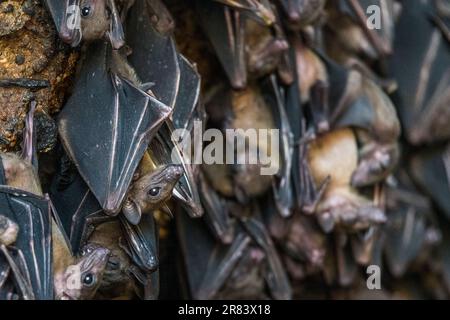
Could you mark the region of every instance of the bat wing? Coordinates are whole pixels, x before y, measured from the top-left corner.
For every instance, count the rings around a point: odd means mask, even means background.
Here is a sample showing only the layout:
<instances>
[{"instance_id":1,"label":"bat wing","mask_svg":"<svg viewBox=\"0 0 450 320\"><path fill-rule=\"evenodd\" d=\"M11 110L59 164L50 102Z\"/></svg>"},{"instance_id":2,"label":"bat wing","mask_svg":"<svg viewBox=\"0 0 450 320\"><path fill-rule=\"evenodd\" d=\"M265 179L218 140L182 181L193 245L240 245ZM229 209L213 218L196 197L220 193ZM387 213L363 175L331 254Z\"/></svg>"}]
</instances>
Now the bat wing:
<instances>
[{"instance_id":1,"label":"bat wing","mask_svg":"<svg viewBox=\"0 0 450 320\"><path fill-rule=\"evenodd\" d=\"M200 76L196 70L184 56L178 54L178 61L180 69L180 83L176 100L172 116L172 121L175 129L188 129L195 110L199 102L200 88Z\"/></svg>"},{"instance_id":2,"label":"bat wing","mask_svg":"<svg viewBox=\"0 0 450 320\"><path fill-rule=\"evenodd\" d=\"M51 231L51 216L49 203L46 199L24 191L1 185L0 188L0 205L2 214L4 215L19 225L19 232L13 248L5 247L2 248L3 257L7 259L15 278L15 282L20 284L22 295L28 299L49 300L53 298L52 254Z\"/></svg>"},{"instance_id":3,"label":"bat wing","mask_svg":"<svg viewBox=\"0 0 450 320\"><path fill-rule=\"evenodd\" d=\"M266 278L267 283L272 295L276 299L286 300L292 298L292 290L286 273L277 252L274 244L263 223L254 218L247 219L240 219L244 228L251 236L256 243L263 249L266 254L269 267L268 274Z\"/></svg>"},{"instance_id":4,"label":"bat wing","mask_svg":"<svg viewBox=\"0 0 450 320\"><path fill-rule=\"evenodd\" d=\"M88 50L89 59L84 63L73 93L60 115L58 120L60 136L66 151L77 167L79 172L107 214L114 215L118 213L135 171L146 150L151 139L165 119L170 115L171 109L138 88L129 81L115 74L111 74L107 69L107 57L110 47L105 43L94 43Z\"/></svg>"},{"instance_id":5,"label":"bat wing","mask_svg":"<svg viewBox=\"0 0 450 320\"><path fill-rule=\"evenodd\" d=\"M155 271L159 266L157 247L158 249L158 233L153 215L144 215L138 225L131 225L125 218L121 216L121 224L124 231L125 239L128 245L129 253L130 251L132 261L142 270L147 273Z\"/></svg>"},{"instance_id":6,"label":"bat wing","mask_svg":"<svg viewBox=\"0 0 450 320\"><path fill-rule=\"evenodd\" d=\"M52 17L58 33L60 32L60 29L65 17L66 13L66 6L67 4L65 0L45 0L45 2L49 10Z\"/></svg>"},{"instance_id":7,"label":"bat wing","mask_svg":"<svg viewBox=\"0 0 450 320\"><path fill-rule=\"evenodd\" d=\"M222 286L230 275L242 255L251 242L250 237L241 231L237 235L230 245L225 245L215 240L202 220L198 219L191 219L185 215L180 215L176 217L177 221L177 229L185 264L190 291L194 299L212 299Z\"/></svg>"},{"instance_id":8,"label":"bat wing","mask_svg":"<svg viewBox=\"0 0 450 320\"><path fill-rule=\"evenodd\" d=\"M151 142L149 148L149 152L153 161L155 161L157 165L164 165L168 163L174 163L182 165L184 170L184 173L175 186L173 192L174 197L180 201L191 217L198 217L203 215L203 210L200 202L200 198L194 176L193 168L186 159L180 146L172 137L173 127L171 122L166 122Z\"/></svg>"},{"instance_id":9,"label":"bat wing","mask_svg":"<svg viewBox=\"0 0 450 320\"><path fill-rule=\"evenodd\" d=\"M130 63L135 69L140 79L145 83L152 84L151 89L157 99L169 107L173 108L177 99L180 83L181 75L179 61L179 57L176 50L174 41L171 37L162 35L157 32L153 26L148 14L149 10L146 0L136 0L129 13L127 20L126 37L128 45L132 48L132 52L128 59Z\"/></svg>"},{"instance_id":10,"label":"bat wing","mask_svg":"<svg viewBox=\"0 0 450 320\"><path fill-rule=\"evenodd\" d=\"M69 237L72 250L76 256L84 244L84 242L88 237L88 218L95 215L102 216L103 210L93 194L78 172L75 166L70 161L67 156L63 155L60 165L61 170L54 176L50 189L50 196L57 213L62 226L65 232Z\"/></svg>"},{"instance_id":11,"label":"bat wing","mask_svg":"<svg viewBox=\"0 0 450 320\"><path fill-rule=\"evenodd\" d=\"M292 131L289 122L286 110L286 100L275 76L271 76L270 83L270 89L272 93L267 98L272 107L277 124L277 128L281 131L281 141L280 152L282 167L274 184L273 189L275 199L278 210L282 216L287 217L291 214L291 209L293 208L294 198L292 183L292 167L294 139Z\"/></svg>"},{"instance_id":12,"label":"bat wing","mask_svg":"<svg viewBox=\"0 0 450 320\"><path fill-rule=\"evenodd\" d=\"M197 1L197 9L204 30L214 48L222 66L224 69L233 87L238 89L246 86L247 80L247 74L245 58L245 37L244 33L245 23L245 17L238 12L228 7L212 1Z\"/></svg>"},{"instance_id":13,"label":"bat wing","mask_svg":"<svg viewBox=\"0 0 450 320\"><path fill-rule=\"evenodd\" d=\"M397 277L401 277L405 272L410 263L417 257L425 242L426 234L426 215L431 209L429 204L426 198L418 194L402 189L388 190L387 194L388 200L388 204L387 211L388 221L386 229L386 245L384 249L386 258L386 262L392 274ZM390 206L391 202L395 206Z\"/></svg>"},{"instance_id":14,"label":"bat wing","mask_svg":"<svg viewBox=\"0 0 450 320\"><path fill-rule=\"evenodd\" d=\"M449 174L450 166L445 162L448 162L448 155L445 155L441 149L435 149L423 152L414 156L410 163L410 171L414 180L426 194L430 196L439 208L445 215L450 220L450 200L449 196L450 188Z\"/></svg>"},{"instance_id":15,"label":"bat wing","mask_svg":"<svg viewBox=\"0 0 450 320\"><path fill-rule=\"evenodd\" d=\"M199 180L200 198L205 211L204 218L212 233L224 244L230 244L234 238L234 224L229 214L228 207L225 199L220 196L211 186L206 179L203 174L201 174Z\"/></svg>"},{"instance_id":16,"label":"bat wing","mask_svg":"<svg viewBox=\"0 0 450 320\"><path fill-rule=\"evenodd\" d=\"M199 77L193 68L182 56L177 53L173 39L158 33L153 26L149 16L141 12L150 12L145 0L137 0L130 11L127 21L127 43L133 50L129 58L130 63L134 66L140 79L147 84L152 84L151 89L157 99L174 110L175 115L173 119L179 126L184 126L196 105L199 93ZM171 121L166 121L149 147L153 160L159 165L176 162L183 165L185 173L174 188L174 196L186 206L190 214L197 216L202 214L199 198L193 175L193 170L185 159L177 142L173 141L172 136L174 125ZM173 154L176 159L171 159ZM183 77L183 83L180 82Z\"/></svg>"},{"instance_id":17,"label":"bat wing","mask_svg":"<svg viewBox=\"0 0 450 320\"><path fill-rule=\"evenodd\" d=\"M390 76L396 79L398 84L398 89L395 96L396 104L401 119L407 132L416 127L421 120L421 111L426 115L430 111L425 111L428 103L433 102L433 96L444 80L448 82L448 68L441 67L450 65L450 55L448 46L442 34L435 26L432 20L432 2L418 2L404 7L401 15L396 26L396 32L394 44L394 52L389 61Z\"/></svg>"}]
</instances>

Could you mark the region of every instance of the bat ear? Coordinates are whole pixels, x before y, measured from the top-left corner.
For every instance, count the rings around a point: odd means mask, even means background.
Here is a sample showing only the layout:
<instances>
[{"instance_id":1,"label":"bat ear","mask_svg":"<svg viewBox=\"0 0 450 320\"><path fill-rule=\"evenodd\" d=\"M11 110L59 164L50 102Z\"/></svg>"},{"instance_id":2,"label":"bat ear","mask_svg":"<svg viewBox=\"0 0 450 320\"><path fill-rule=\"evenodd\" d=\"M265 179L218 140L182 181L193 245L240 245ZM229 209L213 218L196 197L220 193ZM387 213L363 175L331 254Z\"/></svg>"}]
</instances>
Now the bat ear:
<instances>
[{"instance_id":1,"label":"bat ear","mask_svg":"<svg viewBox=\"0 0 450 320\"><path fill-rule=\"evenodd\" d=\"M115 0L107 0L107 4L110 9L111 13L111 16L110 29L108 33L108 36L112 45L114 49L119 49L125 44L123 27L121 21L119 13L115 4Z\"/></svg>"},{"instance_id":2,"label":"bat ear","mask_svg":"<svg viewBox=\"0 0 450 320\"><path fill-rule=\"evenodd\" d=\"M140 222L142 214L140 207L136 204L136 202L130 199L127 199L123 207L122 211L127 221L133 225L136 225Z\"/></svg>"}]
</instances>

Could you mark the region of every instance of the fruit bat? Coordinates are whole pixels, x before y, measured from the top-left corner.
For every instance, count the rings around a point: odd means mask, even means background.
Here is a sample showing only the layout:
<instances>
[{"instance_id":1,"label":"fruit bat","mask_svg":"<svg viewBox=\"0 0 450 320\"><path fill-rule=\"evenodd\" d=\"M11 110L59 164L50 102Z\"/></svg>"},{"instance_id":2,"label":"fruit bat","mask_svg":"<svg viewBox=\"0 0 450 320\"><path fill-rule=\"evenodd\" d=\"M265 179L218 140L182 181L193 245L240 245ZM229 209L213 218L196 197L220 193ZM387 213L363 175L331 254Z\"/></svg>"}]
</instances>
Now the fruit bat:
<instances>
[{"instance_id":1,"label":"fruit bat","mask_svg":"<svg viewBox=\"0 0 450 320\"><path fill-rule=\"evenodd\" d=\"M59 134L63 145L69 157L74 163L77 169L107 215L117 215L121 209L134 174L152 138L171 112L170 108L143 90L143 85L133 78L134 74L133 70L126 64L122 66L117 65L117 59L112 64L111 49L108 43L99 41L91 44L87 50L88 59L84 61L73 92L63 109L58 118ZM129 70L128 74L123 69Z\"/></svg>"}]
</instances>

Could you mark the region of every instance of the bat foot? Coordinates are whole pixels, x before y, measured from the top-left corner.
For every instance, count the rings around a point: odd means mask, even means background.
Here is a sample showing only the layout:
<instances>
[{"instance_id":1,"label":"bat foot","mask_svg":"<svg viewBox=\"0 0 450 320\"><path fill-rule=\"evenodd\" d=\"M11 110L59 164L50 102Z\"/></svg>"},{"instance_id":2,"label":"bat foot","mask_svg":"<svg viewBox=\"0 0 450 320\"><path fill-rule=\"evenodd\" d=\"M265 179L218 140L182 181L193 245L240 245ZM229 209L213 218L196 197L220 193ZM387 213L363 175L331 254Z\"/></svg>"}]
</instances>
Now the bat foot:
<instances>
[{"instance_id":1,"label":"bat foot","mask_svg":"<svg viewBox=\"0 0 450 320\"><path fill-rule=\"evenodd\" d=\"M398 160L399 154L398 145L380 145L376 144L368 149L369 151L363 153L358 166L352 176L351 182L352 186L358 188L372 185L386 178L392 171L396 165Z\"/></svg>"}]
</instances>

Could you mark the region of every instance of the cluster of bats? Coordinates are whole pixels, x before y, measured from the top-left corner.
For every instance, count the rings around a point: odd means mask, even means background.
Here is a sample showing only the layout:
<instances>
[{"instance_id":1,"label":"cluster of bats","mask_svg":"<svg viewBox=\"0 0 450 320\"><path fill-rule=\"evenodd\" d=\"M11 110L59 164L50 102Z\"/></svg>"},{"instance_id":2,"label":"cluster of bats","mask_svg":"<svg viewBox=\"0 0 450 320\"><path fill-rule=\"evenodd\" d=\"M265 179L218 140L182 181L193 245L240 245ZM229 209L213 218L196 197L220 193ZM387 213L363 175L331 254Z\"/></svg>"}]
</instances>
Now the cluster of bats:
<instances>
[{"instance_id":1,"label":"cluster of bats","mask_svg":"<svg viewBox=\"0 0 450 320\"><path fill-rule=\"evenodd\" d=\"M439 248L440 272L450 290L450 243L446 233L450 211L450 155L445 144L450 136L448 124L450 97L450 3L445 0L426 1L364 0L196 0L188 1L224 73L223 80L201 84L196 67L177 50L173 35L176 22L161 0L45 0L61 40L74 47L81 46L82 56L73 89L57 119L60 144L53 151L57 156L57 171L45 193L39 181L33 118L36 105L32 101L26 121L21 155L6 153L0 154L0 299L83 299L158 298L160 269L157 212L174 216L180 252L181 284L190 297L198 299L290 299L297 296L296 284L318 276L323 287L350 286L361 279L361 268L371 264L386 265L393 277L400 277L427 247ZM260 175L261 164L193 165L186 160L182 146L171 134L177 129L192 130L195 119L203 122L208 129L280 129L280 170L275 176ZM382 28L372 30L366 24L365 8L375 3L382 9ZM250 148L236 151L236 157L253 156Z\"/></svg>"}]
</instances>

